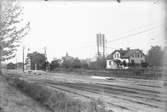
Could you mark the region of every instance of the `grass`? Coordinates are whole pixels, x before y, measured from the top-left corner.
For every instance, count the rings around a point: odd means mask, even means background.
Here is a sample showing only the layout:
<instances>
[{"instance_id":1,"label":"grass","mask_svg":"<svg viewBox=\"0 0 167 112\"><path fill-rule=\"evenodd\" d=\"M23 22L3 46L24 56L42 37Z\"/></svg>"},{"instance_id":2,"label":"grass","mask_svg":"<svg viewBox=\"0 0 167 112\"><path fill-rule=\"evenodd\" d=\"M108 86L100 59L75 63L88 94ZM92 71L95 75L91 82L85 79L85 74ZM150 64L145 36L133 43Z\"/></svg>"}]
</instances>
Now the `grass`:
<instances>
[{"instance_id":1,"label":"grass","mask_svg":"<svg viewBox=\"0 0 167 112\"><path fill-rule=\"evenodd\" d=\"M27 95L31 97L35 100L40 104L47 107L47 108L53 112L109 112L109 111L111 112L111 110L106 110L105 107L105 103L101 100L91 99L93 100L82 102L84 101L78 100L80 99L75 99L62 92L50 90L49 88L42 86L36 83L31 83L24 80L23 80L16 78L6 77L8 83L13 86L15 87Z\"/></svg>"},{"instance_id":2,"label":"grass","mask_svg":"<svg viewBox=\"0 0 167 112\"><path fill-rule=\"evenodd\" d=\"M108 76L124 78L128 78L143 79L154 80L161 79L164 74L161 69L153 69L139 68L123 69L119 69L103 70L96 70L80 69L68 69L58 68L54 70L56 71L54 72L70 73L82 75L89 75L104 76Z\"/></svg>"}]
</instances>

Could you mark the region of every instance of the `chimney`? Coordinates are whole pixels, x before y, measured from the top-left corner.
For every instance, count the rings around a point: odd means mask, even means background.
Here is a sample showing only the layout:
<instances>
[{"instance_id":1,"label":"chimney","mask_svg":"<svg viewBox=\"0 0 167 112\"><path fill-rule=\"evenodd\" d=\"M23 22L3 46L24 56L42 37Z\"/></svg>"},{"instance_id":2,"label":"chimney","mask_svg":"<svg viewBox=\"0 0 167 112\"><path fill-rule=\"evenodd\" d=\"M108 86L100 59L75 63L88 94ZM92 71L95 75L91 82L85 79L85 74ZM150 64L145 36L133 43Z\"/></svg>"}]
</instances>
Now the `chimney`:
<instances>
[{"instance_id":1,"label":"chimney","mask_svg":"<svg viewBox=\"0 0 167 112\"><path fill-rule=\"evenodd\" d=\"M124 49L120 48L120 52L121 51Z\"/></svg>"}]
</instances>

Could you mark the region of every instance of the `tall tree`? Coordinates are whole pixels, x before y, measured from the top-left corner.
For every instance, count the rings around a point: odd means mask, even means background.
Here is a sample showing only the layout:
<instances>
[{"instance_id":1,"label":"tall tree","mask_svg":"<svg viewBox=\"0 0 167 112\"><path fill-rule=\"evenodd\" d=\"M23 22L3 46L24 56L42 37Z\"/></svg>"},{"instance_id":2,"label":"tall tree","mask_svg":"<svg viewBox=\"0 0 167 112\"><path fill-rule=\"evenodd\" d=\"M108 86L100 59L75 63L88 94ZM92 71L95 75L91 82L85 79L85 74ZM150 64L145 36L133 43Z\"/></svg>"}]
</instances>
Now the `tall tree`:
<instances>
[{"instance_id":1,"label":"tall tree","mask_svg":"<svg viewBox=\"0 0 167 112\"><path fill-rule=\"evenodd\" d=\"M73 57L68 55L67 53L66 56L62 57L62 67L67 68L72 68L73 66L73 62L74 58Z\"/></svg>"},{"instance_id":2,"label":"tall tree","mask_svg":"<svg viewBox=\"0 0 167 112\"><path fill-rule=\"evenodd\" d=\"M160 46L156 45L158 46L152 46L150 50L148 51L147 60L148 63L153 66L162 66L163 56L164 52L163 54L163 51Z\"/></svg>"},{"instance_id":3,"label":"tall tree","mask_svg":"<svg viewBox=\"0 0 167 112\"><path fill-rule=\"evenodd\" d=\"M27 54L27 57L30 58L31 62L31 69L33 70L37 69L38 70L45 70L46 66L46 58L45 54L40 53L36 52L31 53Z\"/></svg>"},{"instance_id":4,"label":"tall tree","mask_svg":"<svg viewBox=\"0 0 167 112\"><path fill-rule=\"evenodd\" d=\"M76 68L81 68L81 62L79 58L74 58L73 61L73 67Z\"/></svg>"},{"instance_id":5,"label":"tall tree","mask_svg":"<svg viewBox=\"0 0 167 112\"><path fill-rule=\"evenodd\" d=\"M11 62L12 63L8 63L7 65L7 69L16 69L16 64L15 64Z\"/></svg>"},{"instance_id":6,"label":"tall tree","mask_svg":"<svg viewBox=\"0 0 167 112\"><path fill-rule=\"evenodd\" d=\"M60 66L61 59L60 61L60 59L56 59L56 58L52 60L50 64L50 70L52 71L56 68Z\"/></svg>"},{"instance_id":7,"label":"tall tree","mask_svg":"<svg viewBox=\"0 0 167 112\"><path fill-rule=\"evenodd\" d=\"M29 25L29 23L24 23L23 19L21 17L22 13L22 9L19 5L17 1L18 0L0 0L0 67L2 61L10 59L14 57L15 55L15 50L16 52L18 45L19 47L19 42L21 38L25 36L28 32L30 28Z\"/></svg>"}]
</instances>

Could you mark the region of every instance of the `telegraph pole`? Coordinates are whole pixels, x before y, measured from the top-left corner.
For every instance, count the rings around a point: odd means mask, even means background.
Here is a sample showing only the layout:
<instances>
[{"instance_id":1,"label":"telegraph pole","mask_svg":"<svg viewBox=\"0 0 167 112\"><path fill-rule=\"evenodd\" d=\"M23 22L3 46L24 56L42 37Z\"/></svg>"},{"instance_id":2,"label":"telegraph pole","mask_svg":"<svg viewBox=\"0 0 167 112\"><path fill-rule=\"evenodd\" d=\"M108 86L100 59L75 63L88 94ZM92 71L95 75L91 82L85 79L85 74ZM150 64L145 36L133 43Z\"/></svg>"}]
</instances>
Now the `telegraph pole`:
<instances>
[{"instance_id":1,"label":"telegraph pole","mask_svg":"<svg viewBox=\"0 0 167 112\"><path fill-rule=\"evenodd\" d=\"M47 57L46 54L46 47L44 47L44 51L45 57Z\"/></svg>"},{"instance_id":2,"label":"telegraph pole","mask_svg":"<svg viewBox=\"0 0 167 112\"><path fill-rule=\"evenodd\" d=\"M1 72L2 66L1 64L2 60L2 48L3 50L1 41L0 42L0 72ZM0 3L0 15L2 12L2 3ZM1 17L3 16L0 16L0 21L2 18ZM0 40L3 38L1 37L0 37ZM0 26L1 26L1 25L0 24ZM1 76L1 73L0 74Z\"/></svg>"},{"instance_id":3,"label":"telegraph pole","mask_svg":"<svg viewBox=\"0 0 167 112\"><path fill-rule=\"evenodd\" d=\"M105 58L105 37L103 33L102 35L103 39L102 37L103 41L103 58Z\"/></svg>"},{"instance_id":4,"label":"telegraph pole","mask_svg":"<svg viewBox=\"0 0 167 112\"><path fill-rule=\"evenodd\" d=\"M1 67L2 57L2 45L0 43L0 71L1 73L1 69L2 65Z\"/></svg>"},{"instance_id":5,"label":"telegraph pole","mask_svg":"<svg viewBox=\"0 0 167 112\"><path fill-rule=\"evenodd\" d=\"M99 34L97 34L97 55L99 58Z\"/></svg>"},{"instance_id":6,"label":"telegraph pole","mask_svg":"<svg viewBox=\"0 0 167 112\"><path fill-rule=\"evenodd\" d=\"M105 41L105 56L109 55L108 54L107 51L108 53L107 49L108 51L107 46L107 38Z\"/></svg>"},{"instance_id":7,"label":"telegraph pole","mask_svg":"<svg viewBox=\"0 0 167 112\"><path fill-rule=\"evenodd\" d=\"M24 71L24 53L25 47L23 45L23 73Z\"/></svg>"},{"instance_id":8,"label":"telegraph pole","mask_svg":"<svg viewBox=\"0 0 167 112\"><path fill-rule=\"evenodd\" d=\"M17 60L17 56L15 62L16 60L15 64L16 62L15 66L16 64L16 74L18 71L18 67Z\"/></svg>"},{"instance_id":9,"label":"telegraph pole","mask_svg":"<svg viewBox=\"0 0 167 112\"><path fill-rule=\"evenodd\" d=\"M45 62L45 70L47 70L47 56L46 51L46 47L44 47L44 54L46 59Z\"/></svg>"}]
</instances>

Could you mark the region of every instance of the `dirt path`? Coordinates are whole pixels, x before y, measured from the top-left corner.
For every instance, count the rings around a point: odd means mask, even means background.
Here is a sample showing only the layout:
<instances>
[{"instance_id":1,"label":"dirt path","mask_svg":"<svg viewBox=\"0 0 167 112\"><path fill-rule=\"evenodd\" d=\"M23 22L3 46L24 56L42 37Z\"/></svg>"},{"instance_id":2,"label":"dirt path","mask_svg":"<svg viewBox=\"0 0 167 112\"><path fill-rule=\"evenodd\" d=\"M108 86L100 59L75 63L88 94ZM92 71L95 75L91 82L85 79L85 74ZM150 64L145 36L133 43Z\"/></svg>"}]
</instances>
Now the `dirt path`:
<instances>
[{"instance_id":1,"label":"dirt path","mask_svg":"<svg viewBox=\"0 0 167 112\"><path fill-rule=\"evenodd\" d=\"M50 112L43 107L38 104L30 98L24 95L19 91L18 91L14 88L8 85L6 81L5 83L5 79L1 76L0 77L0 112Z\"/></svg>"}]
</instances>

